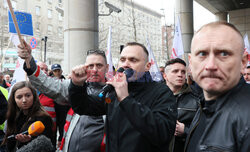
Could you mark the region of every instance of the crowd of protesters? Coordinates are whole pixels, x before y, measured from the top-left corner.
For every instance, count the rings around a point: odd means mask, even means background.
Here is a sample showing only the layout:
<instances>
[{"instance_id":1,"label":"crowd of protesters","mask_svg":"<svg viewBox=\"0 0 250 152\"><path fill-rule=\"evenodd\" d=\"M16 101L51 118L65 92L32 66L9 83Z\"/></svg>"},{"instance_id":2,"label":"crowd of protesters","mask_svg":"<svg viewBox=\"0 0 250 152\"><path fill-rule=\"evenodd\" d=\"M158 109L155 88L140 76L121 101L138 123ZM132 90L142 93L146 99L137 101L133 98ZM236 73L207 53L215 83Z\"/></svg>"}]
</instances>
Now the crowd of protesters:
<instances>
[{"instance_id":1,"label":"crowd of protesters","mask_svg":"<svg viewBox=\"0 0 250 152\"><path fill-rule=\"evenodd\" d=\"M32 145L39 137L23 133L33 122L40 121L44 124L45 130L41 133L52 143L53 151L68 152L124 152L199 152L203 151L214 152L228 151L233 152L250 152L250 84L250 66L247 66L248 56L244 49L244 43L240 32L232 24L224 22L212 22L201 27L194 35L192 39L188 63L179 58L168 60L165 65L159 68L164 80L160 82L154 82L150 74L151 63L148 59L148 51L142 43L130 42L126 44L120 54L116 73L112 79L107 80L105 76L109 68L106 57L105 52L101 50L87 50L86 62L73 68L68 80L62 74L62 68L60 64L53 64L49 74L47 64L40 62L35 62L30 48L24 40L24 46L18 45L18 56L25 60L23 67L29 80L16 83L12 89L8 98L8 90L11 86L11 76L0 72L0 125L0 133L1 143L0 152L11 151L17 151L28 145ZM106 92L101 97L99 92Z\"/></svg>"}]
</instances>

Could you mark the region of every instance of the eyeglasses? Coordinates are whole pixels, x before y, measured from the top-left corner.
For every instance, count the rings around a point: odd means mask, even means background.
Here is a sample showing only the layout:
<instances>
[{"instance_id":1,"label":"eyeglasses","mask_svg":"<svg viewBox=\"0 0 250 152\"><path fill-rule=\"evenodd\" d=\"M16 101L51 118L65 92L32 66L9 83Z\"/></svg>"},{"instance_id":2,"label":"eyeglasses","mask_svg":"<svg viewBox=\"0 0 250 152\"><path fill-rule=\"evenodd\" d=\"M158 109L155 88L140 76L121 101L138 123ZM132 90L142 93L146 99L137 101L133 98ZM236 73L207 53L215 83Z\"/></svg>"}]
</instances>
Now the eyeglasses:
<instances>
[{"instance_id":1,"label":"eyeglasses","mask_svg":"<svg viewBox=\"0 0 250 152\"><path fill-rule=\"evenodd\" d=\"M87 52L87 56L91 54L96 54L101 55L106 58L105 52L101 50L88 50Z\"/></svg>"}]
</instances>

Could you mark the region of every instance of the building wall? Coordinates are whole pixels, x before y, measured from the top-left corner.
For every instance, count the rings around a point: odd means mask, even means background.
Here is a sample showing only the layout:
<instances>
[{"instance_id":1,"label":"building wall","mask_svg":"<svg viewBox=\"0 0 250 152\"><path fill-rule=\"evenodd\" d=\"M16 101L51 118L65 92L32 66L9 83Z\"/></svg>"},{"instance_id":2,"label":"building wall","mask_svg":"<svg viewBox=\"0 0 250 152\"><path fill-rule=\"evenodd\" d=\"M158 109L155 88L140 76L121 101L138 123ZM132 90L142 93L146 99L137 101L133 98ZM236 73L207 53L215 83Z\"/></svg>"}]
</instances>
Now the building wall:
<instances>
[{"instance_id":1,"label":"building wall","mask_svg":"<svg viewBox=\"0 0 250 152\"><path fill-rule=\"evenodd\" d=\"M112 26L112 49L113 63L117 65L120 52L120 45L123 45L128 42L135 41L142 43L146 45L146 39L148 39L157 61L160 66L165 62L167 57L165 56L162 47L161 14L150 9L142 6L136 3L130 3L130 0L105 0L114 5L123 11L120 13L113 12L110 16L99 16L99 47L106 51L109 26ZM59 12L55 10L56 5L63 9L64 0L12 0L12 4L15 5L17 10L31 13L33 17L33 28L34 36L37 40L38 44L36 49L33 50L33 55L36 60L43 61L44 59L44 41L41 40L46 36L48 37L47 44L46 63L49 65L56 63L62 64L64 55L63 32L64 26L63 17L59 17ZM2 36L0 28L0 39L4 42L2 44L3 50L7 48L9 41L10 34L8 32L8 26L7 9L3 7L3 1L0 1L0 12L5 12L0 14L1 19L0 26L3 29ZM108 14L109 10L104 4L104 0L99 0L99 14ZM48 10L51 10L51 18L48 17ZM31 37L27 37L27 42L30 42ZM8 48L15 48L12 44ZM16 62L16 59L10 61ZM134 35L136 30L136 36ZM39 8L40 11L36 10ZM132 12L133 9L134 15Z\"/></svg>"},{"instance_id":2,"label":"building wall","mask_svg":"<svg viewBox=\"0 0 250 152\"><path fill-rule=\"evenodd\" d=\"M235 25L240 31L243 36L247 33L249 37L250 35L250 8L246 9L242 9L228 12L229 16L229 22Z\"/></svg>"},{"instance_id":3,"label":"building wall","mask_svg":"<svg viewBox=\"0 0 250 152\"><path fill-rule=\"evenodd\" d=\"M114 5L122 10L122 12L118 14L114 12L109 16L99 16L99 45L100 49L102 49L106 51L107 47L107 42L108 32L109 26L112 26L112 48L111 48L113 60L113 64L117 65L120 52L120 45L124 45L128 42L136 41L145 45L146 46L147 37L155 56L158 63L163 62L164 56L162 56L162 44L161 21L161 14L150 9L142 6L136 3L132 3L126 0L122 1L112 0L105 0ZM103 14L109 12L108 8L104 4L101 0L99 7L99 13Z\"/></svg>"},{"instance_id":4,"label":"building wall","mask_svg":"<svg viewBox=\"0 0 250 152\"><path fill-rule=\"evenodd\" d=\"M33 32L34 36L37 40L37 46L35 50L34 48L32 53L36 60L40 61L44 61L44 41L41 40L46 36L48 37L47 44L46 63L49 65L56 63L62 64L63 58L63 17L59 17L59 13L55 9L56 5L57 6L63 7L63 1L57 0L12 0L12 4L14 9L19 11L23 11L32 14L33 28ZM4 7L4 2L0 0L0 8L1 16L0 21L1 19L0 26L0 40L3 51L8 48L15 48L11 42L8 47L10 34L8 31L8 20L7 7ZM26 40L29 44L31 36L26 36ZM48 16L48 10L52 11L51 12L51 17ZM39 6L40 10L38 14L36 10ZM16 64L16 57L12 61ZM7 59L9 60L9 56ZM47 27L50 26L50 28Z\"/></svg>"}]
</instances>

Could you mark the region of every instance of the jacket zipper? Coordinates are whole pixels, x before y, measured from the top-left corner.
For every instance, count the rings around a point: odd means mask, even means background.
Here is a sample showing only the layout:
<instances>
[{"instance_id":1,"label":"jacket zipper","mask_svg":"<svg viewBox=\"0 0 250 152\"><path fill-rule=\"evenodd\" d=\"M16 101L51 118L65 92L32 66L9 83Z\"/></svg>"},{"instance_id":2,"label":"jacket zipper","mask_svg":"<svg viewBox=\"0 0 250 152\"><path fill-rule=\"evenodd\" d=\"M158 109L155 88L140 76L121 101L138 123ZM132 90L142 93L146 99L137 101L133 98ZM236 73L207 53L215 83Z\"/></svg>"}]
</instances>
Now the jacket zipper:
<instances>
[{"instance_id":1,"label":"jacket zipper","mask_svg":"<svg viewBox=\"0 0 250 152\"><path fill-rule=\"evenodd\" d=\"M186 152L187 146L188 145L190 140L190 136L191 134L198 125L200 121L201 117L201 113L202 111L201 106L200 104L200 109L201 109L198 122L197 122L190 132L188 137L186 141L187 143L186 145L185 143L184 152Z\"/></svg>"},{"instance_id":2,"label":"jacket zipper","mask_svg":"<svg viewBox=\"0 0 250 152\"><path fill-rule=\"evenodd\" d=\"M192 111L196 112L197 110L196 109L186 108L178 108L176 109L181 110Z\"/></svg>"}]
</instances>

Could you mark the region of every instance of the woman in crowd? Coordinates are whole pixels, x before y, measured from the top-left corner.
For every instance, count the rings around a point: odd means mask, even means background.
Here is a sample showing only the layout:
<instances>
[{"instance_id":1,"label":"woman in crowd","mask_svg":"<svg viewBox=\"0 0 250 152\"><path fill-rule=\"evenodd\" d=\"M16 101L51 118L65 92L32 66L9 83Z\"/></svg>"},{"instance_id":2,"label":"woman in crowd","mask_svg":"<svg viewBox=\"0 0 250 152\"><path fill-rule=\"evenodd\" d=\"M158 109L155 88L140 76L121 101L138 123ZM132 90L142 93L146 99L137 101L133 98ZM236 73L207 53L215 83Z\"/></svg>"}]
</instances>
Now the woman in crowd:
<instances>
[{"instance_id":1,"label":"woman in crowd","mask_svg":"<svg viewBox=\"0 0 250 152\"><path fill-rule=\"evenodd\" d=\"M44 110L39 101L38 96L35 89L32 87L30 83L26 81L24 81L16 83L12 89L8 102L7 121L7 129L3 144L6 144L7 146L8 151L14 151L22 146L27 144L31 141L37 137L31 137L30 135L22 134L21 133L28 130L29 126L34 122L36 121L40 121L44 124L45 128L42 134L52 140L53 137L52 128L53 123L51 118L48 113ZM8 136L13 135L13 134L17 135L14 138L8 139Z\"/></svg>"}]
</instances>

